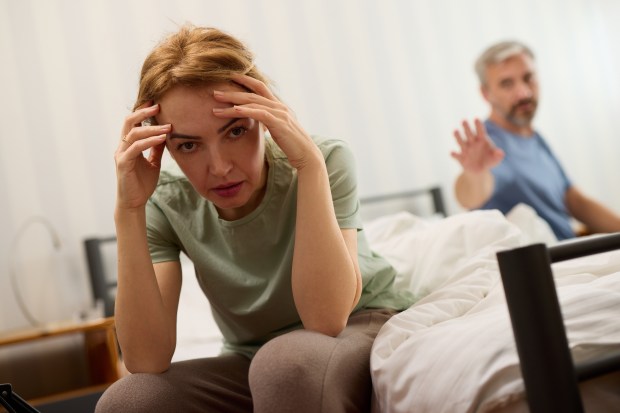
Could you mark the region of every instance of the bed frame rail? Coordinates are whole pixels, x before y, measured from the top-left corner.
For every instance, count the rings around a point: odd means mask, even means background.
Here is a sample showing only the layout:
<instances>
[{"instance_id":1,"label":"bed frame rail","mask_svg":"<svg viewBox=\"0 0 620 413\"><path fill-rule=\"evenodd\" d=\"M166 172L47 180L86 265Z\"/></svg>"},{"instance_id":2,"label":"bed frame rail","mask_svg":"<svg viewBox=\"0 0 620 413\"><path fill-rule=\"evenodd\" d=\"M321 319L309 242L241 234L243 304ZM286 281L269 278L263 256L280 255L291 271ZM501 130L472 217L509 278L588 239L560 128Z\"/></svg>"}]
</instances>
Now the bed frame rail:
<instances>
[{"instance_id":1,"label":"bed frame rail","mask_svg":"<svg viewBox=\"0 0 620 413\"><path fill-rule=\"evenodd\" d=\"M620 249L620 232L570 242L565 244L549 247L544 244L535 244L510 250L498 252L497 257L507 302L529 406L532 413L580 413L584 411L581 396L579 392L578 382L603 375L620 369L620 354L612 354L597 360L589 360L575 365L572 360L552 272L551 263L567 260L584 256Z\"/></svg>"},{"instance_id":2,"label":"bed frame rail","mask_svg":"<svg viewBox=\"0 0 620 413\"><path fill-rule=\"evenodd\" d=\"M433 187L405 191L372 196L361 197L360 201L362 205L376 204L394 200L408 200L427 195L431 197L434 212L443 215L444 217L448 215L444 201L442 190L440 186L431 186Z\"/></svg>"}]
</instances>

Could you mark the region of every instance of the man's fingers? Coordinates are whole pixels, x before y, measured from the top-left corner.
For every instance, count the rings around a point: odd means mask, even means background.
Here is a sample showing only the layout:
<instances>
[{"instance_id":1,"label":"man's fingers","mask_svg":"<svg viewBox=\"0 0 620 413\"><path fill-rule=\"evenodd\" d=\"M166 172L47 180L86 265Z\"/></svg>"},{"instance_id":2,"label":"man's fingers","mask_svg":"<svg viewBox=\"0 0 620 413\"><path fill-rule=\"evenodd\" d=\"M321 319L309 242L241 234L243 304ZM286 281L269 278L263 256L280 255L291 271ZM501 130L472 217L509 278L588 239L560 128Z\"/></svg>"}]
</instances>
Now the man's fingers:
<instances>
[{"instance_id":1,"label":"man's fingers","mask_svg":"<svg viewBox=\"0 0 620 413\"><path fill-rule=\"evenodd\" d=\"M456 140L460 147L463 148L465 145L465 143L461 135L459 130L454 130L454 132L453 133Z\"/></svg>"},{"instance_id":2,"label":"man's fingers","mask_svg":"<svg viewBox=\"0 0 620 413\"><path fill-rule=\"evenodd\" d=\"M484 124L480 119L476 118L475 120L476 136L479 139L484 139L489 140L486 132L486 128Z\"/></svg>"},{"instance_id":3,"label":"man's fingers","mask_svg":"<svg viewBox=\"0 0 620 413\"><path fill-rule=\"evenodd\" d=\"M462 125L465 132L466 137L470 140L474 139L474 135L470 126L468 122L467 121L463 121Z\"/></svg>"}]
</instances>

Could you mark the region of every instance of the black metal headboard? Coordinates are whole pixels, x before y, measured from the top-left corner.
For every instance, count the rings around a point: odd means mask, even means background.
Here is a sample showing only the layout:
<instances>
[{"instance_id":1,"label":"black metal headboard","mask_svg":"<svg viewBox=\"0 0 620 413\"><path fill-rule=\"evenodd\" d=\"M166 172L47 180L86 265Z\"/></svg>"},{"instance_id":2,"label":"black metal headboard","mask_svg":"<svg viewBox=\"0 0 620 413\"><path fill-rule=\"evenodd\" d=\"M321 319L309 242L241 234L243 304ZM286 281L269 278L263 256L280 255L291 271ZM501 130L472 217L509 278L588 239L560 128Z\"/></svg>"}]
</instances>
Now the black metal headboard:
<instances>
[{"instance_id":1,"label":"black metal headboard","mask_svg":"<svg viewBox=\"0 0 620 413\"><path fill-rule=\"evenodd\" d=\"M363 210L372 207L377 207L380 205L386 205L390 203L399 203L400 210L404 209L414 213L417 212L411 208L411 204L415 203L421 199L426 198L430 205L430 213L443 216L447 216L442 190L440 186L432 186L432 187L377 195L373 196L361 197L360 201Z\"/></svg>"}]
</instances>

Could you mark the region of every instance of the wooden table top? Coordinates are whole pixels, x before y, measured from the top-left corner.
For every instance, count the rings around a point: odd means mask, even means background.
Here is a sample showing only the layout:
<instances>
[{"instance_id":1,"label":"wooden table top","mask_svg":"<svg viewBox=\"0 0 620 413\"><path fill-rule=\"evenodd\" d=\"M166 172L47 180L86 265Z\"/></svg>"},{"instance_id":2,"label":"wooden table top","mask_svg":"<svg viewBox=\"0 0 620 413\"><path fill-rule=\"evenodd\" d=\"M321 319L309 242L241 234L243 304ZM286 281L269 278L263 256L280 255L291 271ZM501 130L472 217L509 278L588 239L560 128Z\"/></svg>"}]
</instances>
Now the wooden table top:
<instances>
[{"instance_id":1,"label":"wooden table top","mask_svg":"<svg viewBox=\"0 0 620 413\"><path fill-rule=\"evenodd\" d=\"M82 322L70 321L53 323L49 323L40 327L35 327L4 332L0 334L0 346L35 340L40 338L56 336L67 334L101 330L103 330L114 327L114 317L106 317Z\"/></svg>"}]
</instances>

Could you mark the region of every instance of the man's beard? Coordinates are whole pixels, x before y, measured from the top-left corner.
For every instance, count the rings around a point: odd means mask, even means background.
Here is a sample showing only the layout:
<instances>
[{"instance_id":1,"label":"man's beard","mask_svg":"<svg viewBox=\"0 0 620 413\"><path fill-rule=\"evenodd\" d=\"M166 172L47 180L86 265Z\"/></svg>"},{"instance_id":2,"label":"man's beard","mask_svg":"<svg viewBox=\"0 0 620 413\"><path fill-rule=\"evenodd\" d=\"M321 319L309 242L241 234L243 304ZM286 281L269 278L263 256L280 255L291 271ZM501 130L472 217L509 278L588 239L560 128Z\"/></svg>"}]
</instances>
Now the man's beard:
<instances>
[{"instance_id":1,"label":"man's beard","mask_svg":"<svg viewBox=\"0 0 620 413\"><path fill-rule=\"evenodd\" d=\"M516 126L521 127L530 126L532 119L534 118L537 107L537 100L532 98L521 100L512 106L511 108L505 116L507 121ZM532 108L524 112L523 111L519 112L519 106L526 104L532 104Z\"/></svg>"}]
</instances>

